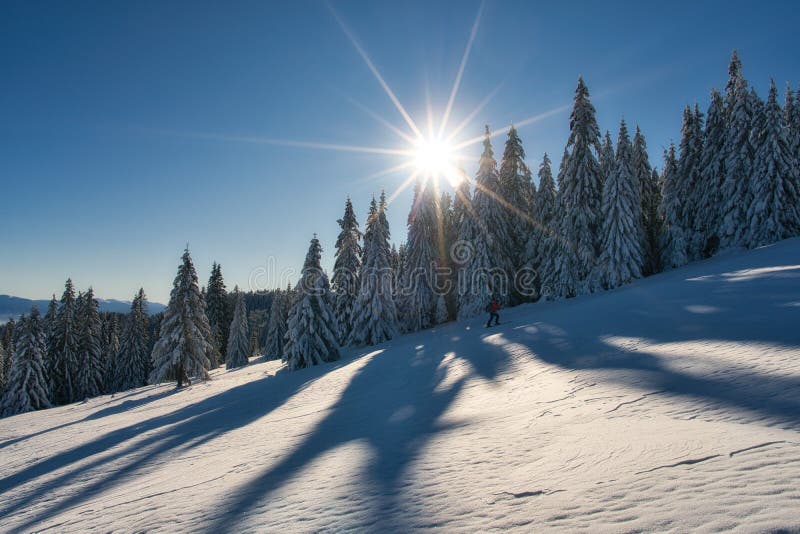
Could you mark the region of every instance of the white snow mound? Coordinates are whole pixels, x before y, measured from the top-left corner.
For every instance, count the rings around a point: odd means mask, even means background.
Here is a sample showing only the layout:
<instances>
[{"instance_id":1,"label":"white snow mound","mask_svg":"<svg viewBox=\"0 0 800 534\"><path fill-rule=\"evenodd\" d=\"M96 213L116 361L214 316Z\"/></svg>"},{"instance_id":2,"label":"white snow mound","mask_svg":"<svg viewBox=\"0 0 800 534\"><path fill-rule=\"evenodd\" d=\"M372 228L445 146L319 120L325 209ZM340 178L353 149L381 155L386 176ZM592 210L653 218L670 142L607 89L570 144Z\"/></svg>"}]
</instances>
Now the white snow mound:
<instances>
[{"instance_id":1,"label":"white snow mound","mask_svg":"<svg viewBox=\"0 0 800 534\"><path fill-rule=\"evenodd\" d=\"M800 238L768 247L705 261L643 280L616 291L554 303L539 303L501 311L501 326L486 330L480 318L402 337L370 349L345 351L341 362L284 374L278 362L254 363L240 370L212 372L213 380L178 392L170 385L153 386L72 405L0 420L0 532L154 531L271 532L336 530L401 531L422 528L475 532L483 530L628 532L633 531L799 531L800 525Z\"/></svg>"}]
</instances>

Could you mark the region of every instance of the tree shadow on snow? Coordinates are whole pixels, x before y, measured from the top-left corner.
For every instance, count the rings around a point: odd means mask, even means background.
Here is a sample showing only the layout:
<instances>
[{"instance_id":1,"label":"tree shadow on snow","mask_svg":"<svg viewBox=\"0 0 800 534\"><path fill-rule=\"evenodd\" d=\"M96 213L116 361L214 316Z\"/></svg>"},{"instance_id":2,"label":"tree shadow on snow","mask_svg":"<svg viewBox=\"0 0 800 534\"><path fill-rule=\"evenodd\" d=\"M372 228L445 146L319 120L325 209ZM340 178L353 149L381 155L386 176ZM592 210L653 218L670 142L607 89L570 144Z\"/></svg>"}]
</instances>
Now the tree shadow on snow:
<instances>
[{"instance_id":1,"label":"tree shadow on snow","mask_svg":"<svg viewBox=\"0 0 800 534\"><path fill-rule=\"evenodd\" d=\"M42 501L47 502L22 524L15 527L15 531L28 531L34 526L68 509L79 505L125 481L142 471L153 467L163 455L180 448L199 445L247 425L268 414L322 375L322 368L308 373L287 376L280 379L270 376L237 386L167 414L150 418L105 434L89 442L59 453L0 479L0 493L3 497L0 507L0 517L8 517ZM74 484L77 490L61 501L55 503L52 493L58 489ZM36 479L67 469L61 473L36 485ZM161 395L182 394L167 386ZM34 483L34 487L20 488L22 484Z\"/></svg>"}]
</instances>

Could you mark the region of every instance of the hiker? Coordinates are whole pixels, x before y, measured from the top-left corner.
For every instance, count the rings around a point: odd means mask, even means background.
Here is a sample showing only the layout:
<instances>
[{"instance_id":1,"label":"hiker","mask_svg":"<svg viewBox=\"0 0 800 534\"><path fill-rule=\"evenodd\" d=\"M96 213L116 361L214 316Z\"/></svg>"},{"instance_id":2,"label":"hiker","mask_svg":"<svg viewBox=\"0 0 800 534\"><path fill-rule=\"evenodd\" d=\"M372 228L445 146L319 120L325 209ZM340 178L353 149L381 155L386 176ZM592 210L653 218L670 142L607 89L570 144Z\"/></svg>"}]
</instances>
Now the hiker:
<instances>
[{"instance_id":1,"label":"hiker","mask_svg":"<svg viewBox=\"0 0 800 534\"><path fill-rule=\"evenodd\" d=\"M490 313L488 322L485 326L490 327L493 319L495 320L495 325L499 325L499 314L498 312L501 306L496 297L486 306L486 311Z\"/></svg>"}]
</instances>

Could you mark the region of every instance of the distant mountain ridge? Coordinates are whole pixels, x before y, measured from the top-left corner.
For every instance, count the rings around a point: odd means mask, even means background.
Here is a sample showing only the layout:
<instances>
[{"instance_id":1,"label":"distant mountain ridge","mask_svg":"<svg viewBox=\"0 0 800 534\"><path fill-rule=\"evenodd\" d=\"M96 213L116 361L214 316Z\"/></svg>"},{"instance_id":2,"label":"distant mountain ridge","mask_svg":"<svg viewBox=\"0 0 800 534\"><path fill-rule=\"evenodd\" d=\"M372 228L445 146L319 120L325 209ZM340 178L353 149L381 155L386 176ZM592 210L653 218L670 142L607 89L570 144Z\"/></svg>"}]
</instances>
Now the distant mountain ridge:
<instances>
[{"instance_id":1,"label":"distant mountain ridge","mask_svg":"<svg viewBox=\"0 0 800 534\"><path fill-rule=\"evenodd\" d=\"M9 318L18 316L29 312L32 305L36 305L43 314L45 313L49 304L49 299L41 300L34 300L7 295L0 295L0 323L8 321ZM100 307L100 311L122 313L128 313L132 302L112 299L103 299L97 298ZM148 311L151 315L156 314L164 310L166 306L160 303L148 301L147 306Z\"/></svg>"}]
</instances>

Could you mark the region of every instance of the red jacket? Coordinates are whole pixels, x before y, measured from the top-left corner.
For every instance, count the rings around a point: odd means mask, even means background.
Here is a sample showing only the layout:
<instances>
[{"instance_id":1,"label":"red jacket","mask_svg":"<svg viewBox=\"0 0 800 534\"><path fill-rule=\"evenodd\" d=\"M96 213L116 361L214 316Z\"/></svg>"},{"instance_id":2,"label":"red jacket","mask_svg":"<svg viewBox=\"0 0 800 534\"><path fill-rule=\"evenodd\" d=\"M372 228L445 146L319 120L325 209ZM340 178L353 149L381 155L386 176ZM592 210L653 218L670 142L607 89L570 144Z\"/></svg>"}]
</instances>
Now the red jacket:
<instances>
[{"instance_id":1,"label":"red jacket","mask_svg":"<svg viewBox=\"0 0 800 534\"><path fill-rule=\"evenodd\" d=\"M494 300L490 303L490 307L489 307L491 312L497 312L501 307L499 303L495 300Z\"/></svg>"}]
</instances>

